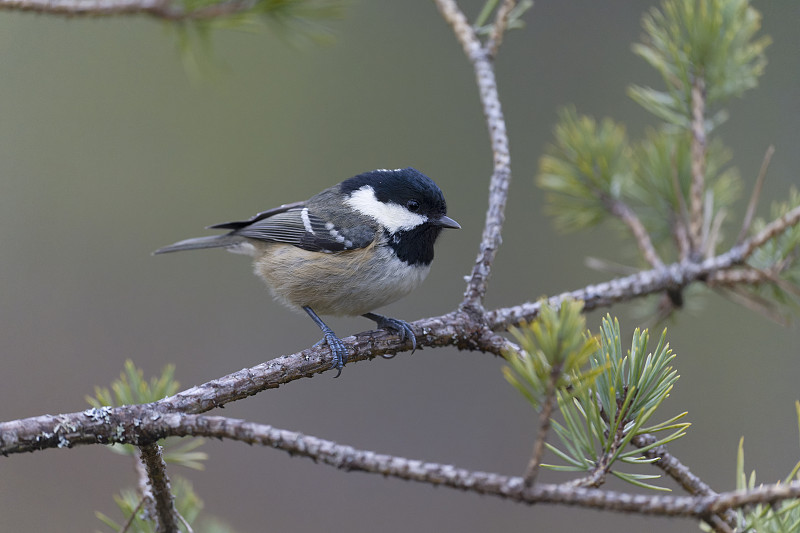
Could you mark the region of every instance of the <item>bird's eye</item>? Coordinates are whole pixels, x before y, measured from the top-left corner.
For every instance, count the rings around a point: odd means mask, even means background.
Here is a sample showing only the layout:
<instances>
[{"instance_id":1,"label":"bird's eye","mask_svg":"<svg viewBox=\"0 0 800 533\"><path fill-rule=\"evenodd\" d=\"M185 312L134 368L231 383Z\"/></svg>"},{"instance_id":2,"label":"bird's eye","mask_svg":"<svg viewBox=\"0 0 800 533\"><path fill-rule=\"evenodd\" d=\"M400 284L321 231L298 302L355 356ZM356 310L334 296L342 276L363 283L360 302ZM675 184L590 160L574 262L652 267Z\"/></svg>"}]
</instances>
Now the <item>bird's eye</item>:
<instances>
[{"instance_id":1,"label":"bird's eye","mask_svg":"<svg viewBox=\"0 0 800 533\"><path fill-rule=\"evenodd\" d=\"M406 205L407 209L412 212L416 212L419 210L420 206L419 202L415 200L409 200Z\"/></svg>"}]
</instances>

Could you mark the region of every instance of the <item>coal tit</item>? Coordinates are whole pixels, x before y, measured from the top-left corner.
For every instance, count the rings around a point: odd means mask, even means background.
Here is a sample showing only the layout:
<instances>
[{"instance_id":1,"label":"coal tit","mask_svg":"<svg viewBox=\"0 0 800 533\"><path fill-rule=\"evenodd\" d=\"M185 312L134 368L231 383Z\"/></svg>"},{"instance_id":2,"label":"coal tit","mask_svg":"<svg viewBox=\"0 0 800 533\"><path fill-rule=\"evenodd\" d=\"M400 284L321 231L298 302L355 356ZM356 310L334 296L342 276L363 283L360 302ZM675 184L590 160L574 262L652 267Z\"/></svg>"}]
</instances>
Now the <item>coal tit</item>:
<instances>
[{"instance_id":1,"label":"coal tit","mask_svg":"<svg viewBox=\"0 0 800 533\"><path fill-rule=\"evenodd\" d=\"M418 286L428 274L434 255L434 243L443 228L461 228L457 222L446 215L446 203L440 188L429 178L413 168L392 170L376 170L357 175L319 193L306 201L283 205L258 214L248 220L216 224L208 228L231 230L227 234L187 239L157 250L154 254L196 249L222 247L231 252L249 255L254 258L254 272L266 282L275 298L293 310L304 310L322 331L334 357L332 368L338 369L337 378L349 356L343 343L317 315L361 315L376 322L379 328L392 329L416 348L416 337L407 322L374 314L372 310L400 299Z\"/></svg>"}]
</instances>

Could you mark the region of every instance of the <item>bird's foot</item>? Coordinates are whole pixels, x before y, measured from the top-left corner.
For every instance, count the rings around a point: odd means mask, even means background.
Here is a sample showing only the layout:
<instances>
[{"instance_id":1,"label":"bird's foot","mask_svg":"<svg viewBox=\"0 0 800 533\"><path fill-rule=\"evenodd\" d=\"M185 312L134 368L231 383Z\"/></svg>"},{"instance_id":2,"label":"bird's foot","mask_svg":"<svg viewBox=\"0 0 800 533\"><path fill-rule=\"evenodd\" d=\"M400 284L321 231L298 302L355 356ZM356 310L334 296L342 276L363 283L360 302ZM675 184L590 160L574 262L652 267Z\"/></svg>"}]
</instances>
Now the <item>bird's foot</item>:
<instances>
[{"instance_id":1,"label":"bird's foot","mask_svg":"<svg viewBox=\"0 0 800 533\"><path fill-rule=\"evenodd\" d=\"M324 338L313 346L318 346L324 342L328 344L334 359L330 369L338 369L335 379L339 377L348 359L348 351L342 340L334 333L332 329L325 324L309 306L301 307L320 328L324 336Z\"/></svg>"},{"instance_id":2,"label":"bird's foot","mask_svg":"<svg viewBox=\"0 0 800 533\"><path fill-rule=\"evenodd\" d=\"M379 329L385 329L393 331L398 334L402 341L410 340L412 347L412 355L416 349L416 336L408 323L402 320L388 317L374 313L367 313L362 316L374 321ZM383 357L388 359L393 357L397 354L384 354Z\"/></svg>"},{"instance_id":3,"label":"bird's foot","mask_svg":"<svg viewBox=\"0 0 800 533\"><path fill-rule=\"evenodd\" d=\"M313 346L318 346L324 343L327 344L333 356L334 360L330 368L338 371L335 378L339 377L348 359L349 353L343 341L331 330L325 331L323 329L324 338L318 342Z\"/></svg>"}]
</instances>

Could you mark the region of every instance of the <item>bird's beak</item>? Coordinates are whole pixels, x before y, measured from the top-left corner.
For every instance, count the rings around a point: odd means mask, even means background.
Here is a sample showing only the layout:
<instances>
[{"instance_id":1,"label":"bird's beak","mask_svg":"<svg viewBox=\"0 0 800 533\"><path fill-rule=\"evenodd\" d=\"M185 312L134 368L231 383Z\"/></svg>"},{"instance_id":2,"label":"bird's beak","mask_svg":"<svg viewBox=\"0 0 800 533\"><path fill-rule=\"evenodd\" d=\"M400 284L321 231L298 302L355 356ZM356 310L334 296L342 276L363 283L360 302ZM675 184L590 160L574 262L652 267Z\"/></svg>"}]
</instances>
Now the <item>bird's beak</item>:
<instances>
[{"instance_id":1,"label":"bird's beak","mask_svg":"<svg viewBox=\"0 0 800 533\"><path fill-rule=\"evenodd\" d=\"M443 215L438 220L434 221L433 220L433 224L446 228L457 229L461 229L461 225L451 218Z\"/></svg>"}]
</instances>

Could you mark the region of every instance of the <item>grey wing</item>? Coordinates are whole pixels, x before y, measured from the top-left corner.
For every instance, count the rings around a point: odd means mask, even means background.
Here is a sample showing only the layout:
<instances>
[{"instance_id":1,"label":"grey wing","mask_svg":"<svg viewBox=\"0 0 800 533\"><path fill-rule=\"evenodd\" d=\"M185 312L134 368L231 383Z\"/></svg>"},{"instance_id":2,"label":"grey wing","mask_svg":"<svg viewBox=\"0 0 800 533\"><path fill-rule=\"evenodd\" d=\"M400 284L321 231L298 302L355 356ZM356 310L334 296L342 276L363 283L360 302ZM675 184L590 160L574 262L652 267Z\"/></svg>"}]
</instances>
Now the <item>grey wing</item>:
<instances>
[{"instance_id":1,"label":"grey wing","mask_svg":"<svg viewBox=\"0 0 800 533\"><path fill-rule=\"evenodd\" d=\"M258 215L245 223L228 223L212 227L233 229L232 234L249 238L272 242L288 243L308 251L325 252L336 252L366 247L373 241L375 236L374 230L366 226L361 226L344 231L339 230L332 224L313 214L305 207L301 205L284 209L285 206Z\"/></svg>"},{"instance_id":2,"label":"grey wing","mask_svg":"<svg viewBox=\"0 0 800 533\"><path fill-rule=\"evenodd\" d=\"M305 206L305 202L301 201L288 204L284 204L276 208L273 208L259 213L247 220L222 223L208 226L208 229L230 229L235 230L243 228L259 221L287 211L296 208L301 208Z\"/></svg>"}]
</instances>

